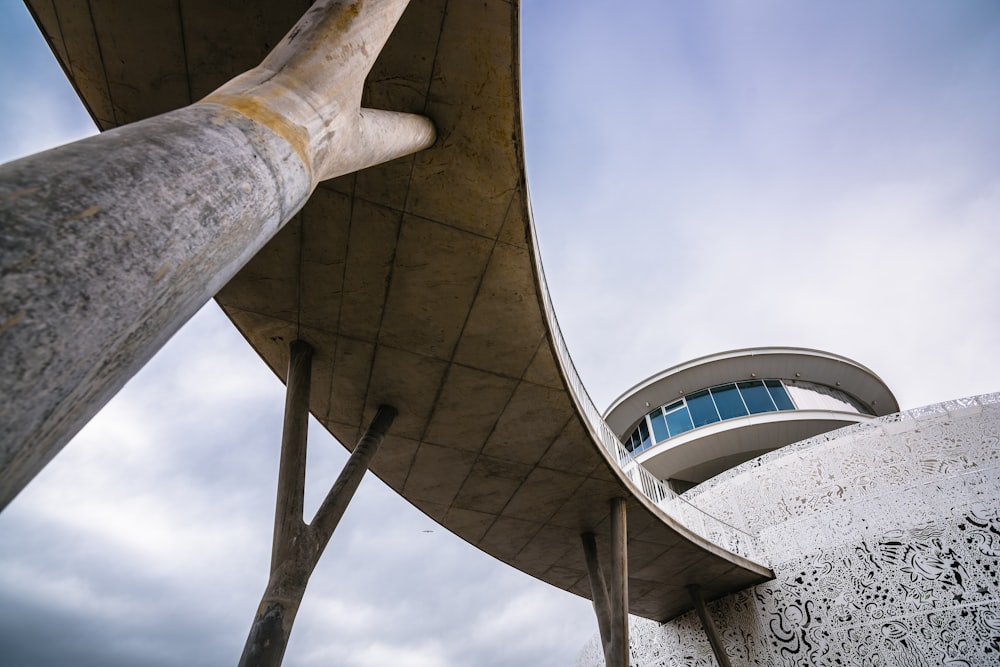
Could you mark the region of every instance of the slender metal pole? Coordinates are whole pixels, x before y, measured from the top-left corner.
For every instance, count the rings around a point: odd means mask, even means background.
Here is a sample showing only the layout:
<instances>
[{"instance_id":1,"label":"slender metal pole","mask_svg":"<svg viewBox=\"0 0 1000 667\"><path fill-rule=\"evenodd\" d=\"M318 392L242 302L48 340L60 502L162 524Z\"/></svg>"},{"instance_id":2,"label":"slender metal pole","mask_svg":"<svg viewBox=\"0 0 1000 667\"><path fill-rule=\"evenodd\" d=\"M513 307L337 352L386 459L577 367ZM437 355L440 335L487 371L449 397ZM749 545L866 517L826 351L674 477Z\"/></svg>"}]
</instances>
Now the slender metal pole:
<instances>
[{"instance_id":1,"label":"slender metal pole","mask_svg":"<svg viewBox=\"0 0 1000 667\"><path fill-rule=\"evenodd\" d=\"M726 652L722 639L706 606L701 590L700 586L696 585L689 585L687 588L701 622L703 629L706 634L711 646L716 659L720 667L731 667L731 663Z\"/></svg>"},{"instance_id":2,"label":"slender metal pole","mask_svg":"<svg viewBox=\"0 0 1000 667\"><path fill-rule=\"evenodd\" d=\"M626 502L621 497L610 500L611 512L611 569L609 590L611 611L611 644L615 654L606 661L609 667L629 667L628 608L627 528L626 521Z\"/></svg>"},{"instance_id":3,"label":"slender metal pole","mask_svg":"<svg viewBox=\"0 0 1000 667\"><path fill-rule=\"evenodd\" d=\"M599 627L600 635L607 662L611 645L611 610L606 581L600 563L596 545L596 539L593 532L585 532L581 536L592 595L592 600Z\"/></svg>"}]
</instances>

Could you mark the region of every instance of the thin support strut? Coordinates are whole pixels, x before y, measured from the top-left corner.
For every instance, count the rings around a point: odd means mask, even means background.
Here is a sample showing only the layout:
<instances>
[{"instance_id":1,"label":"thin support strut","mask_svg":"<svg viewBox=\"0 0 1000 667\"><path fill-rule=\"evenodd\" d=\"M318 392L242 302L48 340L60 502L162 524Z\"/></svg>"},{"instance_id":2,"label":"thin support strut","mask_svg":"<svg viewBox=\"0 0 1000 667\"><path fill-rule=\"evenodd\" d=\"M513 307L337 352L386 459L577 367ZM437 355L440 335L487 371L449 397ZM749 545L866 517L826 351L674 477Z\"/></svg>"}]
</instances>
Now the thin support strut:
<instances>
[{"instance_id":1,"label":"thin support strut","mask_svg":"<svg viewBox=\"0 0 1000 667\"><path fill-rule=\"evenodd\" d=\"M277 496L270 576L252 625L239 663L239 667L277 667L281 664L294 620L310 577L333 533L396 415L396 410L389 406L381 406L318 510L311 524L306 524L302 517L303 509L312 349L306 342L296 341L291 344Z\"/></svg>"},{"instance_id":2,"label":"thin support strut","mask_svg":"<svg viewBox=\"0 0 1000 667\"><path fill-rule=\"evenodd\" d=\"M606 581L600 563L597 551L596 540L594 533L588 532L581 535L590 583L593 605L598 621L602 646L606 647L610 646L611 638L611 610Z\"/></svg>"},{"instance_id":3,"label":"thin support strut","mask_svg":"<svg viewBox=\"0 0 1000 667\"><path fill-rule=\"evenodd\" d=\"M598 622L607 667L629 667L627 542L626 507L624 499L615 498L610 501L611 509L611 568L610 577L606 580L598 554L595 535L591 532L582 533L581 537L591 588L593 603Z\"/></svg>"},{"instance_id":4,"label":"thin support strut","mask_svg":"<svg viewBox=\"0 0 1000 667\"><path fill-rule=\"evenodd\" d=\"M720 667L731 667L731 663L725 650L722 639L714 622L708 611L699 585L688 585L688 590L691 598L701 622L703 629L706 634L711 646L716 659Z\"/></svg>"},{"instance_id":5,"label":"thin support strut","mask_svg":"<svg viewBox=\"0 0 1000 667\"><path fill-rule=\"evenodd\" d=\"M277 494L272 549L271 572L275 571L279 564L287 558L285 550L305 528L303 512L312 358L312 348L303 341L298 340L291 343L286 389L286 394L279 466Z\"/></svg>"}]
</instances>

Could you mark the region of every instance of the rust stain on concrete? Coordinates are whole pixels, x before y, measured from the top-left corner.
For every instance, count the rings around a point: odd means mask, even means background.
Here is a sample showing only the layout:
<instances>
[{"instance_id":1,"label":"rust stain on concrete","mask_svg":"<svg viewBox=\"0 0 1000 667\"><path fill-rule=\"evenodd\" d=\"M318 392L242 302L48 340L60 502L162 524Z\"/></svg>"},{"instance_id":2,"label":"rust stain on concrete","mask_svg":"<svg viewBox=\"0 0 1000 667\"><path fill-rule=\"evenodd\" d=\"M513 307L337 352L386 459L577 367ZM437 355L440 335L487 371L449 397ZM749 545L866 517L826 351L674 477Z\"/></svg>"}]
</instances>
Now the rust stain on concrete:
<instances>
[{"instance_id":1,"label":"rust stain on concrete","mask_svg":"<svg viewBox=\"0 0 1000 667\"><path fill-rule=\"evenodd\" d=\"M74 216L65 221L70 222L84 219L92 217L98 213L101 210L99 206L93 205L84 210L75 216Z\"/></svg>"},{"instance_id":2,"label":"rust stain on concrete","mask_svg":"<svg viewBox=\"0 0 1000 667\"><path fill-rule=\"evenodd\" d=\"M33 194L41 190L40 185L39 187L27 188L4 194L0 194L0 200L5 199L13 199L28 195Z\"/></svg>"},{"instance_id":3,"label":"rust stain on concrete","mask_svg":"<svg viewBox=\"0 0 1000 667\"><path fill-rule=\"evenodd\" d=\"M22 310L10 317L0 324L0 335L24 320L27 314L26 310Z\"/></svg>"},{"instance_id":4,"label":"rust stain on concrete","mask_svg":"<svg viewBox=\"0 0 1000 667\"><path fill-rule=\"evenodd\" d=\"M309 170L312 171L312 160L310 159L308 130L297 124L289 122L285 116L273 110L266 101L251 96L237 95L222 93L213 93L199 103L211 103L224 106L266 127L289 143Z\"/></svg>"},{"instance_id":5,"label":"rust stain on concrete","mask_svg":"<svg viewBox=\"0 0 1000 667\"><path fill-rule=\"evenodd\" d=\"M13 265L11 271L16 273L24 270L30 266L39 256L39 253L34 253Z\"/></svg>"},{"instance_id":6,"label":"rust stain on concrete","mask_svg":"<svg viewBox=\"0 0 1000 667\"><path fill-rule=\"evenodd\" d=\"M169 271L171 267L171 262L164 262L157 270L152 277L152 281L155 283L160 281Z\"/></svg>"},{"instance_id":7,"label":"rust stain on concrete","mask_svg":"<svg viewBox=\"0 0 1000 667\"><path fill-rule=\"evenodd\" d=\"M347 28L360 13L363 2L358 1L344 8L342 12L337 13L335 27L338 33L346 32Z\"/></svg>"}]
</instances>

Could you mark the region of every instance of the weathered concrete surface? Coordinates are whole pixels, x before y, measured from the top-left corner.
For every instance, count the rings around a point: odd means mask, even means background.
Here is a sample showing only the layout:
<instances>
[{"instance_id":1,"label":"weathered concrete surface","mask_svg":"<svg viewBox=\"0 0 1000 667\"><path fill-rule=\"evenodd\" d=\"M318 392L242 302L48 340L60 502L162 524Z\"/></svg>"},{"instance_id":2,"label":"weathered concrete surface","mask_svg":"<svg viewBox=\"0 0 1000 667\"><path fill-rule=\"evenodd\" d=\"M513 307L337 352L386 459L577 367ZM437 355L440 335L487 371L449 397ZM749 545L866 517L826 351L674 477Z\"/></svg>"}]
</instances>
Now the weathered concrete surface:
<instances>
[{"instance_id":1,"label":"weathered concrete surface","mask_svg":"<svg viewBox=\"0 0 1000 667\"><path fill-rule=\"evenodd\" d=\"M0 359L6 372L0 376L0 395L12 397L0 409L0 509L5 505L116 391L304 204L318 180L347 173L427 147L436 137L430 120L410 114L361 108L362 87L366 75L408 0L369 0L363 4L317 1L260 65L235 78L200 103L0 167L0 276Z\"/></svg>"},{"instance_id":2,"label":"weathered concrete surface","mask_svg":"<svg viewBox=\"0 0 1000 667\"><path fill-rule=\"evenodd\" d=\"M363 109L361 103L363 82L409 0L370 0L350 2L334 0L318 0L296 23L259 65L227 82L202 100L228 106L272 129L293 146L310 169L314 182L340 176L426 148L435 140L434 126L426 117L392 111Z\"/></svg>"},{"instance_id":3,"label":"weathered concrete surface","mask_svg":"<svg viewBox=\"0 0 1000 667\"><path fill-rule=\"evenodd\" d=\"M611 538L610 542L611 558L611 571L608 579L611 611L610 638L610 645L606 651L607 659L607 667L629 667L628 605L629 601L627 512L625 498L618 497L610 500Z\"/></svg>"},{"instance_id":4,"label":"weathered concrete surface","mask_svg":"<svg viewBox=\"0 0 1000 667\"><path fill-rule=\"evenodd\" d=\"M352 443L380 403L397 406L400 417L373 463L373 471L417 507L466 540L507 563L556 586L590 598L580 533L595 532L602 561L610 563L609 498L627 496L630 612L651 618L670 618L692 607L686 585L699 584L707 600L768 578L771 572L697 537L638 496L591 434L567 387L538 298L543 285L533 244L521 147L516 4L495 0L478 3L429 0L410 5L368 77L363 104L429 116L438 128L439 142L427 151L319 185L304 209L217 295L218 302L274 371L283 378L289 341L302 338L315 348L311 411L341 442ZM140 8L114 2L114 16L106 3L90 0L94 21L76 15L73 21L39 15L57 54L63 49L87 52L86 43L99 41L107 63L141 50L129 37L134 24L167 26L177 40L137 72L82 70L76 81L95 116L117 122L142 116L151 105L160 109L184 104L191 93L171 83L179 79L204 94L233 73L220 71L225 63L263 57L271 32L283 33L258 17L279 15L285 8L270 0L184 2L154 3ZM145 96L116 92L126 80Z\"/></svg>"},{"instance_id":5,"label":"weathered concrete surface","mask_svg":"<svg viewBox=\"0 0 1000 667\"><path fill-rule=\"evenodd\" d=\"M581 535L583 549L591 590L591 597L598 623L600 640L604 649L606 663L608 660L608 654L611 647L611 607L607 584L599 558L594 534L588 532Z\"/></svg>"},{"instance_id":6,"label":"weathered concrete surface","mask_svg":"<svg viewBox=\"0 0 1000 667\"><path fill-rule=\"evenodd\" d=\"M303 205L311 189L308 171L290 145L264 127L223 106L207 104L195 106L0 167L0 368L0 504L1 508L154 353L207 300Z\"/></svg>"}]
</instances>

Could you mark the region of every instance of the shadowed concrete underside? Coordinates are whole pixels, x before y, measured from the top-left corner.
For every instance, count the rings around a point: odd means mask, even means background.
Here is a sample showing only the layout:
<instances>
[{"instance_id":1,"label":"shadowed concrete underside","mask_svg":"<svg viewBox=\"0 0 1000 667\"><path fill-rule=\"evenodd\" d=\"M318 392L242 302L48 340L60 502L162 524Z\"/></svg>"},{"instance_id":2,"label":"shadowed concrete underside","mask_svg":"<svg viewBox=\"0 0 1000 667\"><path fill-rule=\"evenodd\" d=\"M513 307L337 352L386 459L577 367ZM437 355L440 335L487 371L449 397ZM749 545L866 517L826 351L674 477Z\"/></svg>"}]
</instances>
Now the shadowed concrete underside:
<instances>
[{"instance_id":1,"label":"shadowed concrete underside","mask_svg":"<svg viewBox=\"0 0 1000 667\"><path fill-rule=\"evenodd\" d=\"M379 477L424 512L466 540L513 567L588 599L591 592L579 534L595 532L602 560L609 560L609 498L627 496L630 613L662 621L692 608L687 586L698 585L708 600L770 578L768 569L729 553L686 530L659 510L624 478L581 415L557 358L541 304L543 285L533 244L522 153L517 5L497 0L481 3L417 0L408 8L368 78L363 105L430 116L438 127L438 144L422 153L321 184L302 211L216 297L225 312L279 377L285 377L289 342L300 338L314 347L311 411L342 443L355 443L380 403L396 406L400 415L371 467ZM309 6L305 1L159 0L153 2L28 0L41 28L101 129L107 129L188 104L257 63Z\"/></svg>"}]
</instances>

